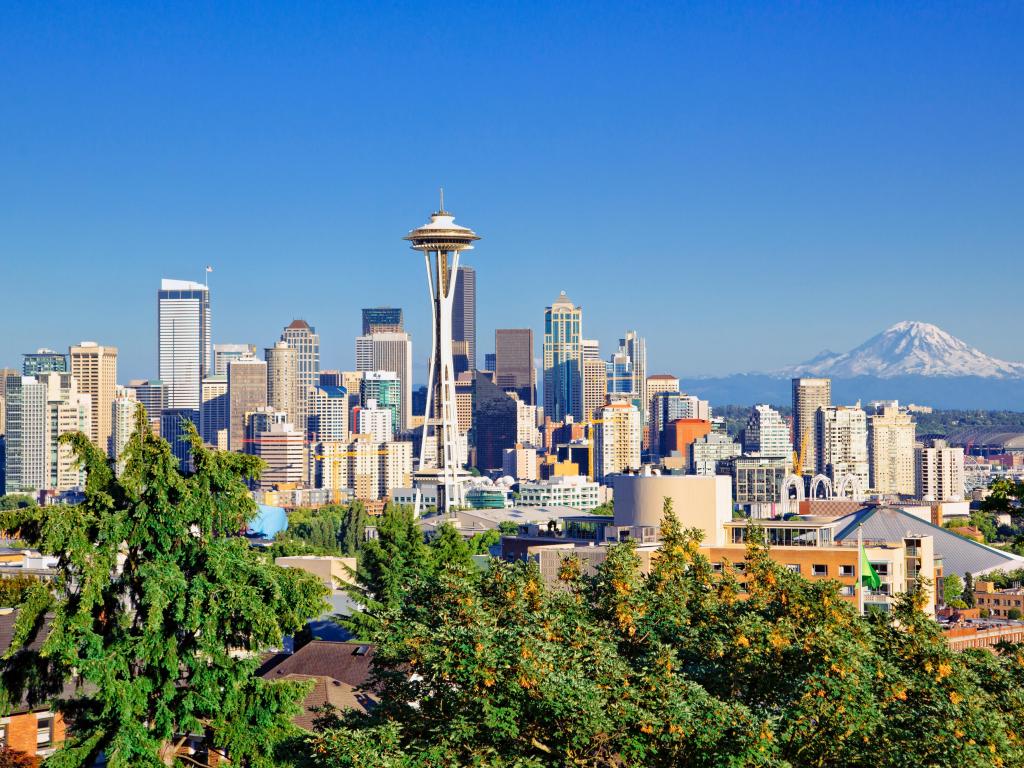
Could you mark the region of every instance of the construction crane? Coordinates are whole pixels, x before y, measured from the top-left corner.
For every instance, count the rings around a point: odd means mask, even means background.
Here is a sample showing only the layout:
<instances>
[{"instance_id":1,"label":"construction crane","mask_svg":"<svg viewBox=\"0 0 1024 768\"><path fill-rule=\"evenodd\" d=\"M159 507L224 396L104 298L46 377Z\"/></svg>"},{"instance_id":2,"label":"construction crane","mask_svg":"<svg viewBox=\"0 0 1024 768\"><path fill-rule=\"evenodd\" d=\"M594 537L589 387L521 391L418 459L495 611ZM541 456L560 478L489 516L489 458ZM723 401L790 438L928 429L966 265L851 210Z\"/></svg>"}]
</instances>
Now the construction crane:
<instances>
[{"instance_id":1,"label":"construction crane","mask_svg":"<svg viewBox=\"0 0 1024 768\"><path fill-rule=\"evenodd\" d=\"M807 457L807 447L809 435L809 429L804 431L800 446L799 451L794 451L793 456L793 474L797 476L802 476L803 464Z\"/></svg>"}]
</instances>

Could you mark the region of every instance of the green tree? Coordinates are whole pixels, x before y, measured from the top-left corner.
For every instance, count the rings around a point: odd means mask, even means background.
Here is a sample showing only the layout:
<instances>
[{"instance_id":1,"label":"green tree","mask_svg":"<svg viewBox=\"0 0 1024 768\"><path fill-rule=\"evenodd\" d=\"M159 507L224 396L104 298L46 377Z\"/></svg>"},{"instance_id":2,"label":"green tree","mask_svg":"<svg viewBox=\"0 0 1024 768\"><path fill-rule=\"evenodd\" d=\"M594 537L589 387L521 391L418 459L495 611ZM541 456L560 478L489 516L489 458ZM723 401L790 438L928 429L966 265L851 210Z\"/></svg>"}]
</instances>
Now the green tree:
<instances>
[{"instance_id":1,"label":"green tree","mask_svg":"<svg viewBox=\"0 0 1024 768\"><path fill-rule=\"evenodd\" d=\"M943 602L948 604L952 601L960 599L964 592L964 581L958 574L952 573L945 576L943 580Z\"/></svg>"},{"instance_id":2,"label":"green tree","mask_svg":"<svg viewBox=\"0 0 1024 768\"><path fill-rule=\"evenodd\" d=\"M973 575L969 572L965 574L964 581L964 585L963 600L968 608L973 608L976 606L975 589L975 584Z\"/></svg>"},{"instance_id":3,"label":"green tree","mask_svg":"<svg viewBox=\"0 0 1024 768\"><path fill-rule=\"evenodd\" d=\"M519 525L513 521L507 520L499 522L498 530L500 534L512 536L519 533Z\"/></svg>"},{"instance_id":4,"label":"green tree","mask_svg":"<svg viewBox=\"0 0 1024 768\"><path fill-rule=\"evenodd\" d=\"M469 540L468 544L471 554L476 555L484 555L488 554L490 547L500 543L502 534L499 529L489 529L491 530L476 534Z\"/></svg>"},{"instance_id":5,"label":"green tree","mask_svg":"<svg viewBox=\"0 0 1024 768\"><path fill-rule=\"evenodd\" d=\"M56 706L74 725L69 741L46 762L56 768L89 767L102 752L111 768L172 765L183 734L203 734L211 747L228 751L234 764L256 768L274 765L274 748L292 729L290 721L304 692L301 686L265 681L254 675L261 651L280 646L284 635L294 633L323 609L325 590L316 579L300 571L275 567L237 534L256 511L245 484L261 469L256 457L206 450L194 429L189 432L196 472L184 477L168 443L152 435L141 407L120 478L115 477L105 456L80 433L60 438L73 447L87 474L85 500L80 504L14 510L0 515L0 528L17 533L35 548L58 557L57 578L52 590L41 583L32 588L20 608L10 652L3 658L2 683L8 702L23 694L42 700L74 675L80 685L77 696ZM29 648L47 613L52 615L51 629L38 653Z\"/></svg>"},{"instance_id":6,"label":"green tree","mask_svg":"<svg viewBox=\"0 0 1024 768\"><path fill-rule=\"evenodd\" d=\"M399 607L408 588L431 572L434 561L414 518L413 509L406 505L389 505L376 523L376 537L364 544L356 574L357 583L347 589L348 593L361 607L348 617L338 621L358 638L370 639L381 626L381 616Z\"/></svg>"},{"instance_id":7,"label":"green tree","mask_svg":"<svg viewBox=\"0 0 1024 768\"><path fill-rule=\"evenodd\" d=\"M472 568L472 555L466 542L456 528L451 524L446 522L440 525L437 530L437 534L430 543L431 558L435 569L439 569L451 565L468 568Z\"/></svg>"},{"instance_id":8,"label":"green tree","mask_svg":"<svg viewBox=\"0 0 1024 768\"><path fill-rule=\"evenodd\" d=\"M27 593L37 582L35 578L21 574L10 576L11 577L0 578L0 607L7 607L11 608L16 607L21 603Z\"/></svg>"},{"instance_id":9,"label":"green tree","mask_svg":"<svg viewBox=\"0 0 1024 768\"><path fill-rule=\"evenodd\" d=\"M35 499L31 496L22 494L8 494L0 497L0 511L4 511L37 506Z\"/></svg>"}]
</instances>

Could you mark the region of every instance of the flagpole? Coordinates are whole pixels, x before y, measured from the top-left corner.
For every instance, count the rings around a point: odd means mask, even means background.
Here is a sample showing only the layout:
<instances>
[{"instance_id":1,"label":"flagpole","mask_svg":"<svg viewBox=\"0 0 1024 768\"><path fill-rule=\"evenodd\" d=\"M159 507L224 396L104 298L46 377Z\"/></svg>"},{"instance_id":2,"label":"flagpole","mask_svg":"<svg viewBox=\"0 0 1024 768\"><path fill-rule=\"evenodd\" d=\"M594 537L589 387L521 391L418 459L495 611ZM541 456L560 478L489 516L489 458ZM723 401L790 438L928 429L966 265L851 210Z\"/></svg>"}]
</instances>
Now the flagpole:
<instances>
[{"instance_id":1,"label":"flagpole","mask_svg":"<svg viewBox=\"0 0 1024 768\"><path fill-rule=\"evenodd\" d=\"M863 547L862 524L859 524L857 531L858 537L857 539L858 543L857 564L855 570L857 574L857 580L858 610L860 615L864 616L864 602L862 565L864 557Z\"/></svg>"}]
</instances>

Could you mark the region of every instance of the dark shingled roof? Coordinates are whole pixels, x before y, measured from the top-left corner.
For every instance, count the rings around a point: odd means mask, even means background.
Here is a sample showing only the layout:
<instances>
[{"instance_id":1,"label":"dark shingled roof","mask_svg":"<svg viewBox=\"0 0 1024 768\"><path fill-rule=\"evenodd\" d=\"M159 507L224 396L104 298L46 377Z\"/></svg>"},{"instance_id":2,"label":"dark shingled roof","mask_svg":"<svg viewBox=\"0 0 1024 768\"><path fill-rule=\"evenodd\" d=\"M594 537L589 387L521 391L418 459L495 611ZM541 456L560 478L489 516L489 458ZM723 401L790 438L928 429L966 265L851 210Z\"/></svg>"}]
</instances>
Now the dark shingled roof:
<instances>
[{"instance_id":1,"label":"dark shingled roof","mask_svg":"<svg viewBox=\"0 0 1024 768\"><path fill-rule=\"evenodd\" d=\"M270 680L281 679L289 675L321 676L331 678L355 687L360 687L367 682L375 650L374 645L361 643L314 640L292 654L288 655L277 655L266 661L257 673L264 678Z\"/></svg>"}]
</instances>

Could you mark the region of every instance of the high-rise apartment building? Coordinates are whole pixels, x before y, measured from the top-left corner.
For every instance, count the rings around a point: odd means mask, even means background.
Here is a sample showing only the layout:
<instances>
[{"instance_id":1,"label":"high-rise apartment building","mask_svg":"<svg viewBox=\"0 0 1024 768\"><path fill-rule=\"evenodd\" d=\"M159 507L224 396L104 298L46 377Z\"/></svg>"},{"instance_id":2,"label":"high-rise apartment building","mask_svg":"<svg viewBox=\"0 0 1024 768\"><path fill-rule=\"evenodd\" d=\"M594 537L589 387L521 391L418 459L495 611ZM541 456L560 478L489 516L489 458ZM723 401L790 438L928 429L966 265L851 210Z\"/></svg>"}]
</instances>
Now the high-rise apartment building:
<instances>
[{"instance_id":1,"label":"high-rise apartment building","mask_svg":"<svg viewBox=\"0 0 1024 768\"><path fill-rule=\"evenodd\" d=\"M921 499L927 501L963 501L965 492L964 465L964 451L962 447L950 447L945 440L931 440L928 445L918 444L915 449L916 469L916 495Z\"/></svg>"},{"instance_id":2,"label":"high-rise apartment building","mask_svg":"<svg viewBox=\"0 0 1024 768\"><path fill-rule=\"evenodd\" d=\"M608 401L608 376L607 365L601 359L598 339L582 339L580 343L581 355L580 369L581 375L583 421L589 421L598 418L597 413Z\"/></svg>"},{"instance_id":3,"label":"high-rise apartment building","mask_svg":"<svg viewBox=\"0 0 1024 768\"><path fill-rule=\"evenodd\" d=\"M865 412L858 406L831 406L817 409L816 441L819 451L819 472L830 477L838 494L847 477L855 477L861 493L869 489L869 467L867 441L867 422Z\"/></svg>"},{"instance_id":4,"label":"high-rise apartment building","mask_svg":"<svg viewBox=\"0 0 1024 768\"><path fill-rule=\"evenodd\" d=\"M253 344L235 344L225 343L223 344L213 344L213 351L214 366L213 375L220 376L227 376L227 367L231 361L245 357L254 357L256 353L256 346Z\"/></svg>"},{"instance_id":5,"label":"high-rise apartment building","mask_svg":"<svg viewBox=\"0 0 1024 768\"><path fill-rule=\"evenodd\" d=\"M544 382L544 414L555 421L564 421L568 415L577 421L584 421L583 385L582 306L577 308L564 292L545 310L545 330L543 350Z\"/></svg>"},{"instance_id":6,"label":"high-rise apartment building","mask_svg":"<svg viewBox=\"0 0 1024 768\"><path fill-rule=\"evenodd\" d=\"M202 384L201 406L200 413L200 434L204 443L220 450L228 450L228 433L230 425L230 407L227 374L204 377Z\"/></svg>"},{"instance_id":7,"label":"high-rise apartment building","mask_svg":"<svg viewBox=\"0 0 1024 768\"><path fill-rule=\"evenodd\" d=\"M514 391L523 402L529 405L537 405L533 333L532 329L496 329L495 334L495 345L494 362L495 384L505 391Z\"/></svg>"},{"instance_id":8,"label":"high-rise apartment building","mask_svg":"<svg viewBox=\"0 0 1024 768\"><path fill-rule=\"evenodd\" d=\"M310 390L307 400L307 417L306 426L310 441L338 441L347 442L349 438L349 420L350 402L348 390L341 386L321 385Z\"/></svg>"},{"instance_id":9,"label":"high-rise apartment building","mask_svg":"<svg viewBox=\"0 0 1024 768\"><path fill-rule=\"evenodd\" d=\"M635 380L632 361L628 354L620 350L612 354L606 364L606 390L609 395L620 397L614 398L632 401L634 397Z\"/></svg>"},{"instance_id":10,"label":"high-rise apartment building","mask_svg":"<svg viewBox=\"0 0 1024 768\"><path fill-rule=\"evenodd\" d=\"M159 378L167 387L166 407L199 410L201 397L201 381L212 369L210 294L207 285L189 281L163 279L158 293L158 360Z\"/></svg>"},{"instance_id":11,"label":"high-rise apartment building","mask_svg":"<svg viewBox=\"0 0 1024 768\"><path fill-rule=\"evenodd\" d=\"M110 455L115 463L115 472L119 477L125 465L123 455L134 432L136 411L139 404L134 389L117 385L111 405L111 441Z\"/></svg>"},{"instance_id":12,"label":"high-rise apartment building","mask_svg":"<svg viewBox=\"0 0 1024 768\"><path fill-rule=\"evenodd\" d=\"M6 383L8 379L20 378L22 374L18 370L10 368L0 368L0 435L6 434L6 417L5 413L6 393Z\"/></svg>"},{"instance_id":13,"label":"high-rise apartment building","mask_svg":"<svg viewBox=\"0 0 1024 768\"><path fill-rule=\"evenodd\" d=\"M916 487L915 460L915 436L916 426L909 414L903 412L896 406L885 406L868 418L870 486L876 493L885 494L914 495Z\"/></svg>"},{"instance_id":14,"label":"high-rise apartment building","mask_svg":"<svg viewBox=\"0 0 1024 768\"><path fill-rule=\"evenodd\" d=\"M23 355L23 361L22 374L26 376L34 376L41 373L58 372L68 372L68 367L66 355L49 349L42 348L33 353L27 353Z\"/></svg>"},{"instance_id":15,"label":"high-rise apartment building","mask_svg":"<svg viewBox=\"0 0 1024 768\"><path fill-rule=\"evenodd\" d=\"M412 442L376 442L368 435L356 435L351 442L330 441L316 444L314 448L314 480L317 487L335 490L347 488L352 490L356 498L373 501L389 498L395 488L408 487L411 482L413 461Z\"/></svg>"},{"instance_id":16,"label":"high-rise apartment building","mask_svg":"<svg viewBox=\"0 0 1024 768\"><path fill-rule=\"evenodd\" d=\"M691 474L702 475L711 475L722 474L718 468L720 463L741 455L741 446L726 434L721 432L713 432L697 438L689 445L688 470Z\"/></svg>"},{"instance_id":17,"label":"high-rise apartment building","mask_svg":"<svg viewBox=\"0 0 1024 768\"><path fill-rule=\"evenodd\" d=\"M275 345L264 350L264 357L267 364L267 403L277 410L286 412L290 421L298 428L305 426L305 397L299 376L299 352L284 341L278 341Z\"/></svg>"},{"instance_id":18,"label":"high-rise apartment building","mask_svg":"<svg viewBox=\"0 0 1024 768\"><path fill-rule=\"evenodd\" d=\"M264 461L265 467L259 479L260 488L268 488L276 485L289 484L299 485L306 482L309 465L307 453L305 430L296 428L291 422L275 419L263 429L250 429L252 452ZM279 416L284 417L283 411Z\"/></svg>"},{"instance_id":19,"label":"high-rise apartment building","mask_svg":"<svg viewBox=\"0 0 1024 768\"><path fill-rule=\"evenodd\" d=\"M37 375L8 378L6 393L6 488L8 492L34 493L44 489L65 490L84 485L84 474L70 446L59 442L60 435L80 431L87 435L91 432L91 399L89 395L80 393L74 376L68 372L44 372Z\"/></svg>"},{"instance_id":20,"label":"high-rise apartment building","mask_svg":"<svg viewBox=\"0 0 1024 768\"><path fill-rule=\"evenodd\" d=\"M401 308L384 307L362 308L362 335L366 335L383 332L388 333L404 331L404 323L403 312Z\"/></svg>"},{"instance_id":21,"label":"high-rise apartment building","mask_svg":"<svg viewBox=\"0 0 1024 768\"><path fill-rule=\"evenodd\" d=\"M635 470L640 468L641 458L642 427L640 421L640 410L630 403L614 402L599 410L600 418L592 431L594 465L593 470L593 479L603 483L610 475L620 473L628 469Z\"/></svg>"},{"instance_id":22,"label":"high-rise apartment building","mask_svg":"<svg viewBox=\"0 0 1024 768\"><path fill-rule=\"evenodd\" d=\"M371 398L358 409L358 415L357 434L362 435L370 435L376 443L381 443L391 442L394 436L393 419L393 412L390 408L380 407L375 399Z\"/></svg>"},{"instance_id":23,"label":"high-rise apartment building","mask_svg":"<svg viewBox=\"0 0 1024 768\"><path fill-rule=\"evenodd\" d=\"M821 448L816 439L817 411L831 406L831 380L827 378L793 378L792 384L793 431L792 440L795 450L802 453L802 474L813 474L822 466L821 455Z\"/></svg>"},{"instance_id":24,"label":"high-rise apartment building","mask_svg":"<svg viewBox=\"0 0 1024 768\"><path fill-rule=\"evenodd\" d=\"M411 414L412 358L412 344L408 333L400 332L379 332L356 337L356 367L359 372L385 371L392 372L400 383L400 392L401 410L396 415L395 428L400 432L407 431ZM385 402L378 397L379 402Z\"/></svg>"},{"instance_id":25,"label":"high-rise apartment building","mask_svg":"<svg viewBox=\"0 0 1024 768\"><path fill-rule=\"evenodd\" d=\"M763 457L783 458L790 462L792 453L789 428L780 413L766 404L759 404L752 408L743 433L743 447L745 452L758 454Z\"/></svg>"},{"instance_id":26,"label":"high-rise apartment building","mask_svg":"<svg viewBox=\"0 0 1024 768\"><path fill-rule=\"evenodd\" d=\"M83 341L78 345L69 348L70 369L77 382L79 392L89 395L91 399L91 429L89 437L94 446L109 455L113 454L110 442L111 434L112 403L114 398L117 376L117 357L118 351L116 347L102 346L92 341Z\"/></svg>"},{"instance_id":27,"label":"high-rise apartment building","mask_svg":"<svg viewBox=\"0 0 1024 768\"><path fill-rule=\"evenodd\" d=\"M656 374L647 377L645 384L647 401L645 406L647 415L644 438L643 447L657 449L660 435L660 426L655 424L653 419L654 399L661 392L680 392L680 382L678 377L666 374Z\"/></svg>"},{"instance_id":28,"label":"high-rise apartment building","mask_svg":"<svg viewBox=\"0 0 1024 768\"><path fill-rule=\"evenodd\" d=\"M379 408L390 410L392 415L392 434L397 435L400 431L401 415L404 410L402 399L403 391L403 384L394 372L386 370L364 371L360 386L360 399L362 408L366 408L371 400L376 402Z\"/></svg>"},{"instance_id":29,"label":"high-rise apartment building","mask_svg":"<svg viewBox=\"0 0 1024 768\"><path fill-rule=\"evenodd\" d=\"M304 320L295 319L283 330L280 340L286 342L290 348L295 349L298 357L298 371L299 393L300 401L304 401L311 387L317 386L320 367L320 340L315 328L311 326Z\"/></svg>"},{"instance_id":30,"label":"high-rise apartment building","mask_svg":"<svg viewBox=\"0 0 1024 768\"><path fill-rule=\"evenodd\" d=\"M464 367L460 367L459 362L455 361L455 377L467 370L471 371L477 369L476 318L476 270L470 266L459 266L456 276L454 300L452 310L452 331L453 351L464 356Z\"/></svg>"},{"instance_id":31,"label":"high-rise apartment building","mask_svg":"<svg viewBox=\"0 0 1024 768\"><path fill-rule=\"evenodd\" d=\"M244 358L231 361L228 367L228 390L229 408L228 451L245 452L246 433L245 428L247 414L267 406L267 363L253 358Z\"/></svg>"}]
</instances>

